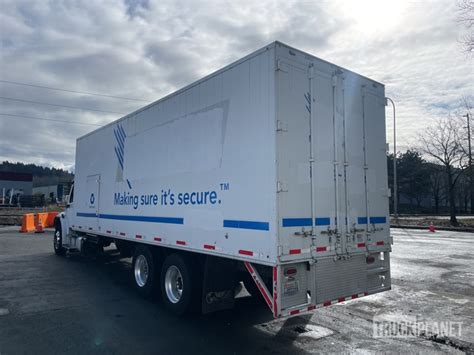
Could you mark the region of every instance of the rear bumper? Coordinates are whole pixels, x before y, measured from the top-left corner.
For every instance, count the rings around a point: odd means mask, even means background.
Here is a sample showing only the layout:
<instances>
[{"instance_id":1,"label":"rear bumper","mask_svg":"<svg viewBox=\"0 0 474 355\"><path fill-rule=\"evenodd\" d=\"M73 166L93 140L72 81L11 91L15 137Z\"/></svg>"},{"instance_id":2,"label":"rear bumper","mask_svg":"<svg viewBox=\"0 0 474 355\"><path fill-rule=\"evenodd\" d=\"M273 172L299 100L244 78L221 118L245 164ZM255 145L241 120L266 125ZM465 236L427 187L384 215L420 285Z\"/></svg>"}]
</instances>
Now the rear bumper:
<instances>
[{"instance_id":1,"label":"rear bumper","mask_svg":"<svg viewBox=\"0 0 474 355\"><path fill-rule=\"evenodd\" d=\"M344 258L335 258L331 257L310 261L290 263L273 267L273 281L271 293L267 288L257 271L250 263L246 263L247 269L252 276L262 295L275 318L294 315L352 300L391 289L390 264L389 251L371 253Z\"/></svg>"},{"instance_id":2,"label":"rear bumper","mask_svg":"<svg viewBox=\"0 0 474 355\"><path fill-rule=\"evenodd\" d=\"M319 304L308 304L292 307L284 310L280 315L280 317L287 317L310 312L318 309L345 302L350 301L374 294L390 290L392 288L388 288L373 292L366 292L345 297L340 297L334 300L329 300Z\"/></svg>"}]
</instances>

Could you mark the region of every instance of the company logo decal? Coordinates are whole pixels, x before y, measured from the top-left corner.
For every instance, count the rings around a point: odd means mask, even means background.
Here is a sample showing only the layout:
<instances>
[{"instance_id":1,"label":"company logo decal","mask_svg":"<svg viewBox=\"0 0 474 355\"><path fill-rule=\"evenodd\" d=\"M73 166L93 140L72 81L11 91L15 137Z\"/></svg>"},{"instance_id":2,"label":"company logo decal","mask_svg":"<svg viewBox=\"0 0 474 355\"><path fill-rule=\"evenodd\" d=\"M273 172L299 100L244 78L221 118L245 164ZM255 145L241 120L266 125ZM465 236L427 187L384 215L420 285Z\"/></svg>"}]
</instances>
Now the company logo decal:
<instances>
[{"instance_id":1,"label":"company logo decal","mask_svg":"<svg viewBox=\"0 0 474 355\"><path fill-rule=\"evenodd\" d=\"M126 135L124 129L119 123L115 129L114 128L114 133L116 140L116 144L114 148L118 161L122 171L123 171L124 158L125 148Z\"/></svg>"}]
</instances>

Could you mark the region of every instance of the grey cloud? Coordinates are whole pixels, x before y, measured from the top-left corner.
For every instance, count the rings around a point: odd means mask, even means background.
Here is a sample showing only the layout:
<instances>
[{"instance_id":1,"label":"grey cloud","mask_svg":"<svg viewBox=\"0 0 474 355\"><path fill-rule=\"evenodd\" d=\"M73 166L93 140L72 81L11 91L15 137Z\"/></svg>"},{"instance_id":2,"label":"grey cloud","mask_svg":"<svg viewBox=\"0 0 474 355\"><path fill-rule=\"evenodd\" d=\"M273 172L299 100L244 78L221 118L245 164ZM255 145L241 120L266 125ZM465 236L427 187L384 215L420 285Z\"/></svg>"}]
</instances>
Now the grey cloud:
<instances>
[{"instance_id":1,"label":"grey cloud","mask_svg":"<svg viewBox=\"0 0 474 355\"><path fill-rule=\"evenodd\" d=\"M126 0L122 2L66 1L49 2L18 0L3 0L0 18L0 79L136 98L155 100L275 40L281 41L385 83L388 96L393 96L397 103L400 145L408 148L416 139L416 133L426 127L432 118L443 116L457 109L459 97L474 93L472 63L462 55L458 44L459 30L454 20L454 4L450 1L430 2L429 6L416 2L408 2L394 29L357 33L357 19L343 11L347 4L341 1L302 2L290 1L229 2L213 1L182 2L166 1ZM0 116L0 159L19 160L58 166L73 166L76 138L95 128L91 126L81 126ZM44 90L0 83L0 95L61 104L121 112L131 112L147 103ZM120 116L0 100L0 112L75 121L104 124ZM390 141L391 127L390 123L386 132ZM391 113L387 110L389 124Z\"/></svg>"}]
</instances>

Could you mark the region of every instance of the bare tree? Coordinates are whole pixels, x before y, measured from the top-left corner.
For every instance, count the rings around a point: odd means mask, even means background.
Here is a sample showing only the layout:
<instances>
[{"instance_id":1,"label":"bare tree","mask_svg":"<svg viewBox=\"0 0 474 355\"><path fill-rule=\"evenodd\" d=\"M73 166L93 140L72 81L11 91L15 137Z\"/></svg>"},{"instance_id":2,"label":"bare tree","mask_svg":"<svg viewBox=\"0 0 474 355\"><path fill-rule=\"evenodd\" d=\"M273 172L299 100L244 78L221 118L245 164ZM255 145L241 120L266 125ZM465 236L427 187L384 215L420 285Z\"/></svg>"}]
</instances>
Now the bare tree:
<instances>
[{"instance_id":1,"label":"bare tree","mask_svg":"<svg viewBox=\"0 0 474 355\"><path fill-rule=\"evenodd\" d=\"M464 128L460 120L449 117L444 119L438 119L435 124L429 126L426 130L420 137L421 149L426 155L439 162L443 165L446 176L447 184L447 190L450 213L450 223L454 226L458 225L456 214L456 199L455 190L456 184L460 176L466 169L468 164L467 151L464 146Z\"/></svg>"},{"instance_id":2,"label":"bare tree","mask_svg":"<svg viewBox=\"0 0 474 355\"><path fill-rule=\"evenodd\" d=\"M429 166L430 174L430 190L432 195L432 199L434 203L434 211L437 215L440 211L440 204L441 204L444 192L444 187L445 175L442 169L443 167L438 164L432 164L432 162Z\"/></svg>"},{"instance_id":3,"label":"bare tree","mask_svg":"<svg viewBox=\"0 0 474 355\"><path fill-rule=\"evenodd\" d=\"M459 0L458 4L457 15L457 21L465 27L467 32L461 40L465 48L467 53L472 55L474 52L474 1L470 0Z\"/></svg>"}]
</instances>

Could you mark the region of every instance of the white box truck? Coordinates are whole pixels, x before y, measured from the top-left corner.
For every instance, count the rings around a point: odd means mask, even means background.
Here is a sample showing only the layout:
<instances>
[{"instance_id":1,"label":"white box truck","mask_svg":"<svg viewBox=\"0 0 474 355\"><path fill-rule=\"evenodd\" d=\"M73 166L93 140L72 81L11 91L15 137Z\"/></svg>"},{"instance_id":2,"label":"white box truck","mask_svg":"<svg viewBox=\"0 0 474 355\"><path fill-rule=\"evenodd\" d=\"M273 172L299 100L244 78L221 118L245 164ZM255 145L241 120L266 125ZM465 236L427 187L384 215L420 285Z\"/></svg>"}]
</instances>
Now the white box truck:
<instances>
[{"instance_id":1,"label":"white box truck","mask_svg":"<svg viewBox=\"0 0 474 355\"><path fill-rule=\"evenodd\" d=\"M391 287L389 254L391 250L389 222L385 127L385 98L382 84L278 42L275 42L170 95L90 133L77 140L75 181L66 210L57 217L54 244L56 254L83 250L86 245L104 246L114 242L123 255L133 256L133 272L137 291L150 298L159 289L166 307L179 314L197 306L203 313L233 307L235 288L243 282L250 294L263 299L275 317L292 315L387 290Z\"/></svg>"}]
</instances>

